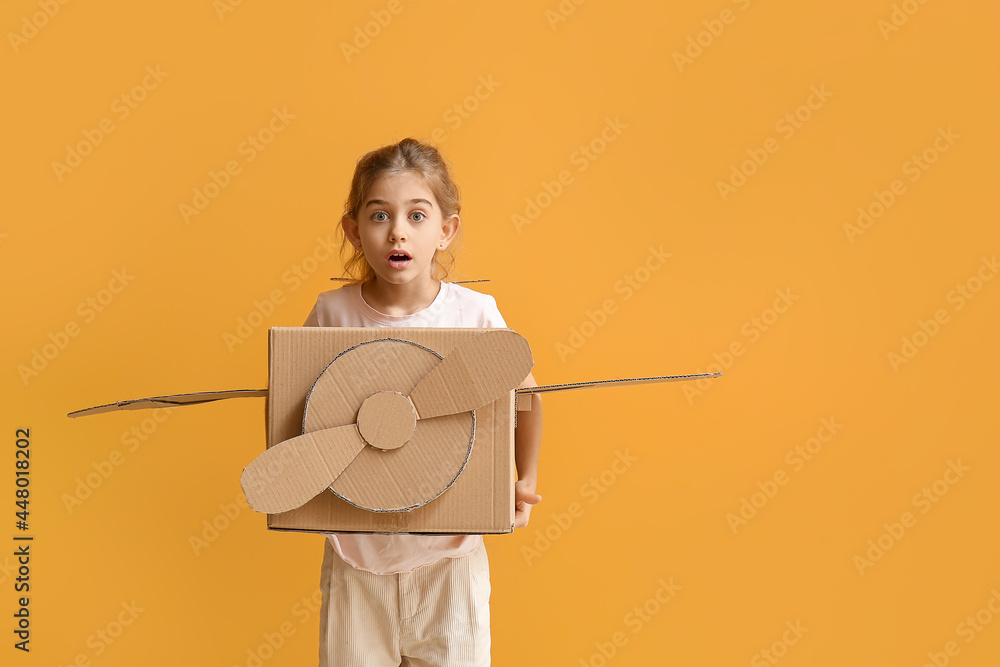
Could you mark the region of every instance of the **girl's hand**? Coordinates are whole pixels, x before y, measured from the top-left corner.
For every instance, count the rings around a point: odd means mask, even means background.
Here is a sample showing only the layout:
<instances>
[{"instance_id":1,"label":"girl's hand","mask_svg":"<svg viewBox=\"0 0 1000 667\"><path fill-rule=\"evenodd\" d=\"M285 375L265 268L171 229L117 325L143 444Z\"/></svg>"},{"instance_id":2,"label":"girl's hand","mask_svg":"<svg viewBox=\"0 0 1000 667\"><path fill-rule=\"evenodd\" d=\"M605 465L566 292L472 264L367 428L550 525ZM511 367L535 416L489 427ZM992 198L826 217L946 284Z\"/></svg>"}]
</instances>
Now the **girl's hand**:
<instances>
[{"instance_id":1,"label":"girl's hand","mask_svg":"<svg viewBox=\"0 0 1000 667\"><path fill-rule=\"evenodd\" d=\"M528 525L531 509L533 505L541 501L542 497L534 492L535 488L535 483L528 480L517 480L515 487L515 515L514 528L524 527Z\"/></svg>"}]
</instances>

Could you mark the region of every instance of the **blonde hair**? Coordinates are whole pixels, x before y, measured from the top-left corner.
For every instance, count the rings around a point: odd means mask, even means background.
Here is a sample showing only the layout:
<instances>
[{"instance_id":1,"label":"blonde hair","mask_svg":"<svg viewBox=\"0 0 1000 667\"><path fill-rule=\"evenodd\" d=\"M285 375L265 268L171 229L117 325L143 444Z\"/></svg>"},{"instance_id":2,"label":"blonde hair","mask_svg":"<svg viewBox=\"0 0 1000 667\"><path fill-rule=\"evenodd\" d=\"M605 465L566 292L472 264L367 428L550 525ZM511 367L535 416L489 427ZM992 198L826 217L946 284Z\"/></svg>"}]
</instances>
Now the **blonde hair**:
<instances>
[{"instance_id":1,"label":"blonde hair","mask_svg":"<svg viewBox=\"0 0 1000 667\"><path fill-rule=\"evenodd\" d=\"M358 160L344 209L344 215L356 221L362 205L376 181L383 176L411 172L420 176L431 191L440 207L443 219L461 211L460 192L443 157L436 148L412 138L405 138L397 143L385 146L369 152ZM355 247L347 238L342 227L338 226L343 237L341 252L345 256L344 273L350 283L359 283L372 281L377 277L360 248ZM433 279L440 280L446 279L454 262L454 255L450 249L460 240L456 237L448 249L435 252L432 274Z\"/></svg>"}]
</instances>

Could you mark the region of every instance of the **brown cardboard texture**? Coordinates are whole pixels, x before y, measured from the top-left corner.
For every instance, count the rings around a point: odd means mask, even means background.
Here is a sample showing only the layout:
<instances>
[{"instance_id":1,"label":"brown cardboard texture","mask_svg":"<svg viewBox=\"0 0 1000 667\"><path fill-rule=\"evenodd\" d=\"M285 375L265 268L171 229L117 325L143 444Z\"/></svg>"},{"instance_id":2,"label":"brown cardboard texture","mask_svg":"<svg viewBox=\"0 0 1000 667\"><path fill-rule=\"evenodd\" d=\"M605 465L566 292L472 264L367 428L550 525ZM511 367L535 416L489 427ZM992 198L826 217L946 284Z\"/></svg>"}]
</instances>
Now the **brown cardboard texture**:
<instances>
[{"instance_id":1,"label":"brown cardboard texture","mask_svg":"<svg viewBox=\"0 0 1000 667\"><path fill-rule=\"evenodd\" d=\"M284 530L353 532L490 533L511 532L513 524L515 390L533 366L526 341L511 330L413 328L276 328L270 330L267 451L246 467L242 484L252 508L269 511L268 528Z\"/></svg>"},{"instance_id":2,"label":"brown cardboard texture","mask_svg":"<svg viewBox=\"0 0 1000 667\"><path fill-rule=\"evenodd\" d=\"M243 390L201 392L136 399L125 400L70 412L67 416L72 418L121 410L132 410L175 407L186 405L194 405L233 398L250 397L267 397L268 390Z\"/></svg>"}]
</instances>

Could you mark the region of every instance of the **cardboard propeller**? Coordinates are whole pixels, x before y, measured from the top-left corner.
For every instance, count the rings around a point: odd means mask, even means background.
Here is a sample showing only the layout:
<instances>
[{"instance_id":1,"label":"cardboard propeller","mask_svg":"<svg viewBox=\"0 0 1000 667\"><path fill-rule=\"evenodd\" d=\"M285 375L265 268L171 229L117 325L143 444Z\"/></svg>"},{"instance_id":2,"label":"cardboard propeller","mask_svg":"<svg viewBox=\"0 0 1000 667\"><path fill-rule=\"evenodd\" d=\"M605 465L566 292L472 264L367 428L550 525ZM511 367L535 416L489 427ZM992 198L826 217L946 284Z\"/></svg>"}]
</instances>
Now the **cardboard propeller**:
<instances>
[{"instance_id":1,"label":"cardboard propeller","mask_svg":"<svg viewBox=\"0 0 1000 667\"><path fill-rule=\"evenodd\" d=\"M279 442L258 456L244 470L240 482L251 509L272 514L296 509L329 487L351 504L376 512L405 511L429 502L445 491L463 470L475 439L475 410L514 390L529 373L534 363L527 340L511 330L486 331L464 342L443 358L426 347L393 338L365 342L343 352L323 371L306 398L303 435ZM344 377L355 377L354 386L345 386ZM336 483L347 472L344 484ZM368 449L371 457L359 456Z\"/></svg>"}]
</instances>

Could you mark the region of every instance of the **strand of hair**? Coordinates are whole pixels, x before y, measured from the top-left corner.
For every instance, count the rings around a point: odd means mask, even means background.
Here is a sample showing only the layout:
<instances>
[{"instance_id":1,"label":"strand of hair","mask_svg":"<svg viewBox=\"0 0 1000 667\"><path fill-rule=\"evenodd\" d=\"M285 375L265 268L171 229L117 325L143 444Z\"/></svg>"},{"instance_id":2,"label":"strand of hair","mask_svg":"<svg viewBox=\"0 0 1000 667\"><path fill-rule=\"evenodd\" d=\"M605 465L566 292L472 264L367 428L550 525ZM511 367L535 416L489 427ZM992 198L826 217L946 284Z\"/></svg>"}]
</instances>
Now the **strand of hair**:
<instances>
[{"instance_id":1,"label":"strand of hair","mask_svg":"<svg viewBox=\"0 0 1000 667\"><path fill-rule=\"evenodd\" d=\"M462 284L477 283L490 282L492 279L473 279L475 280L449 281L455 284ZM331 277L330 280L337 281L351 281L351 278L341 277Z\"/></svg>"}]
</instances>

